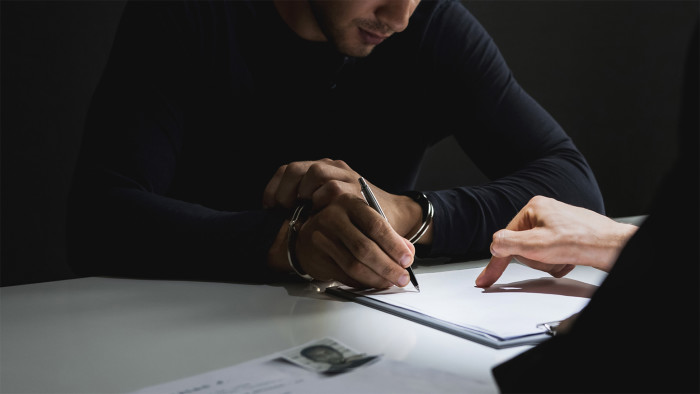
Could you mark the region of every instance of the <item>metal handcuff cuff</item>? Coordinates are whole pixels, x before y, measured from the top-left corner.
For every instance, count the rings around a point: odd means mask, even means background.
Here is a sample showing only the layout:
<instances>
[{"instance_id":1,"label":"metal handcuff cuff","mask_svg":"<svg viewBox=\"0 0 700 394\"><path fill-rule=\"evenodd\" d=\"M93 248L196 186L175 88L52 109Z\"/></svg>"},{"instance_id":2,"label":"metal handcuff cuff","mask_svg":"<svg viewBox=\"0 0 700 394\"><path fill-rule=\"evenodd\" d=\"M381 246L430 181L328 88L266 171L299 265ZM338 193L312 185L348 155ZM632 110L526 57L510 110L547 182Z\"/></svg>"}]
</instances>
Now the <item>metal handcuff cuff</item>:
<instances>
[{"instance_id":1,"label":"metal handcuff cuff","mask_svg":"<svg viewBox=\"0 0 700 394\"><path fill-rule=\"evenodd\" d=\"M289 228L287 240L287 255L289 264L293 271L300 277L309 281L315 280L314 278L306 273L302 268L296 256L296 239L302 223L308 216L308 211L310 208L310 202L305 202L297 206L289 222ZM407 239L414 244L425 234L433 220L434 213L434 209L432 204L424 193L415 191L403 194L410 197L420 205L423 213L421 226L414 235Z\"/></svg>"},{"instance_id":2,"label":"metal handcuff cuff","mask_svg":"<svg viewBox=\"0 0 700 394\"><path fill-rule=\"evenodd\" d=\"M434 209L432 204L425 194L421 192L415 191L410 191L403 194L410 197L420 205L422 210L422 225L412 237L408 238L409 242L414 244L426 233L432 222L434 214Z\"/></svg>"},{"instance_id":3,"label":"metal handcuff cuff","mask_svg":"<svg viewBox=\"0 0 700 394\"><path fill-rule=\"evenodd\" d=\"M297 206L289 222L289 227L287 239L287 255L289 264L293 271L300 277L309 281L315 280L315 279L306 273L305 273L296 257L296 239L302 223L308 216L308 211L310 208L310 202L305 202ZM306 210L306 215L302 216L302 215Z\"/></svg>"}]
</instances>

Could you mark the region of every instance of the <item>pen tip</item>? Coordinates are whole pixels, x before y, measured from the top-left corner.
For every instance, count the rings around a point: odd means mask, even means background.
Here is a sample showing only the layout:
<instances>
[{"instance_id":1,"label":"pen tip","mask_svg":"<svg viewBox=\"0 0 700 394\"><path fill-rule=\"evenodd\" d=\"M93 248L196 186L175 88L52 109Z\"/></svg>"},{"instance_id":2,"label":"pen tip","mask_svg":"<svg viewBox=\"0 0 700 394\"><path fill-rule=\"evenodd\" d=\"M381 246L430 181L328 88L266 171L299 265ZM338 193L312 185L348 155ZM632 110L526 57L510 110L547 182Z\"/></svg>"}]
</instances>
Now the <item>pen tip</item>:
<instances>
[{"instance_id":1,"label":"pen tip","mask_svg":"<svg viewBox=\"0 0 700 394\"><path fill-rule=\"evenodd\" d=\"M415 286L415 287L418 293L419 291L420 293L420 289L418 285Z\"/></svg>"}]
</instances>

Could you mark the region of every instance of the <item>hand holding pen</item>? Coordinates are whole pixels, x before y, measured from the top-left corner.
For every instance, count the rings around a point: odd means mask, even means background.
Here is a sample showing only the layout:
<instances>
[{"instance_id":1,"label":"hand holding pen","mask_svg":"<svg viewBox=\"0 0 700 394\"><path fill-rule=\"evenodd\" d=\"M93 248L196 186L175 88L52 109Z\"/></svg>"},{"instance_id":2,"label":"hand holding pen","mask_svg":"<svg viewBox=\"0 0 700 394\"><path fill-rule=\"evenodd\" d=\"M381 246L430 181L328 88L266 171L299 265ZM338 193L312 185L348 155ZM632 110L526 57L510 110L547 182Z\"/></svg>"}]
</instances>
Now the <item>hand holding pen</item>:
<instances>
[{"instance_id":1,"label":"hand holding pen","mask_svg":"<svg viewBox=\"0 0 700 394\"><path fill-rule=\"evenodd\" d=\"M310 204L302 210L294 223L294 231L290 231L289 225L285 222L268 255L268 265L280 271L289 271L292 266L300 276L323 281L334 280L356 288L386 288L393 285L404 287L412 281L406 269L414 260L415 246L400 234L395 227L386 220L377 220L376 214L367 209L367 203L357 196L359 174L342 161L324 159L315 161L288 163L278 169L266 188L264 195L264 204L269 208L280 206L291 209L290 224L300 207Z\"/></svg>"},{"instance_id":2,"label":"hand holding pen","mask_svg":"<svg viewBox=\"0 0 700 394\"><path fill-rule=\"evenodd\" d=\"M365 199L369 206L376 210L384 219L388 221L382 209L369 186L365 181L363 177L359 177L359 182L361 186L361 191ZM411 267L408 265L407 270L409 274L411 282L417 291L420 292L420 289L416 278Z\"/></svg>"}]
</instances>

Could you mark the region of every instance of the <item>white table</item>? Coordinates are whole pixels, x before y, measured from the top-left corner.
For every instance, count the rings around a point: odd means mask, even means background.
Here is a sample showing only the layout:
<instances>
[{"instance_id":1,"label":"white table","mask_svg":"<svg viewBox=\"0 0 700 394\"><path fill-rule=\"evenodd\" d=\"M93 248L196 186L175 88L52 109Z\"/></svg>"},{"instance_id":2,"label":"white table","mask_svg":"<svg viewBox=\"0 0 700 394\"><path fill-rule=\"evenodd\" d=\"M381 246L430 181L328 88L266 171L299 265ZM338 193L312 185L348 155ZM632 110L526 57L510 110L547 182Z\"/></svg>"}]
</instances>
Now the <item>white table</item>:
<instances>
[{"instance_id":1,"label":"white table","mask_svg":"<svg viewBox=\"0 0 700 394\"><path fill-rule=\"evenodd\" d=\"M202 282L117 279L94 277L0 288L0 393L102 393L125 392L233 365L328 336L335 338L356 350L418 365L432 367L478 379L492 381L493 392L498 392L491 375L492 367L526 350L529 345L498 350L358 304L330 297L314 284L296 283L279 286ZM418 267L416 273L485 266L487 260ZM568 277L581 279L594 274L594 269L578 266Z\"/></svg>"}]
</instances>

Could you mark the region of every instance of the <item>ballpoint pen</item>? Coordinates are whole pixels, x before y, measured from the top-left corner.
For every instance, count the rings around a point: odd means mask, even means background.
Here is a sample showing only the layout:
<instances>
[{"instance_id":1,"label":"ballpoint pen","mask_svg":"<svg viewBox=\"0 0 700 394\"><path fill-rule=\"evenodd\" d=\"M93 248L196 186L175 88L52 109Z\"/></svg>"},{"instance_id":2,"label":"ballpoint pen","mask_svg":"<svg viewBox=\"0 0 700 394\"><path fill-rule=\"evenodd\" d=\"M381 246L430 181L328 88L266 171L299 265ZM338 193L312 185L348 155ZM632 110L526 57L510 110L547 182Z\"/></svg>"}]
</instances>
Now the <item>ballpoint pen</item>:
<instances>
[{"instance_id":1,"label":"ballpoint pen","mask_svg":"<svg viewBox=\"0 0 700 394\"><path fill-rule=\"evenodd\" d=\"M365 199L369 206L376 210L384 219L388 221L381 207L375 197L369 186L361 176L359 182L361 186L361 191ZM417 291L420 292L420 289L416 278L410 265L407 269L411 282Z\"/></svg>"}]
</instances>

